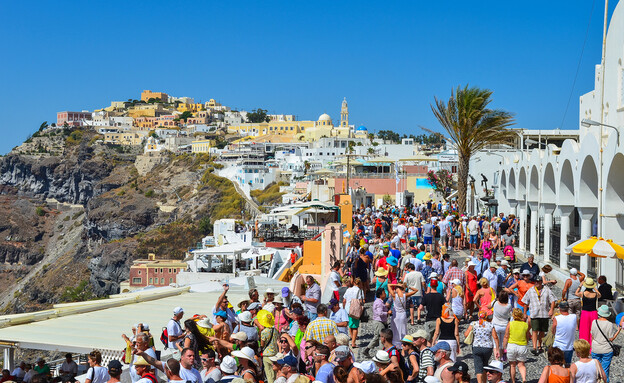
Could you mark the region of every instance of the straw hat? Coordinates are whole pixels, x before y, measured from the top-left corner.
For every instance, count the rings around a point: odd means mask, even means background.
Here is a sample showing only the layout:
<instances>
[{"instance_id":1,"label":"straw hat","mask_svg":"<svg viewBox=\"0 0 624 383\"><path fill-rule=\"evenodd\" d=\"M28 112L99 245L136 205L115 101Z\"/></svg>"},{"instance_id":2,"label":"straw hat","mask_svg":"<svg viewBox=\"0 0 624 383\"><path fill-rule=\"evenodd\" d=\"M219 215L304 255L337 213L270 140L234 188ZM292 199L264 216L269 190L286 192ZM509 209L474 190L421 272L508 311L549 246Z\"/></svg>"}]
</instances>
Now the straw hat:
<instances>
[{"instance_id":1,"label":"straw hat","mask_svg":"<svg viewBox=\"0 0 624 383\"><path fill-rule=\"evenodd\" d=\"M431 260L432 258L432 257L430 253L426 253L423 258L425 260Z\"/></svg>"},{"instance_id":2,"label":"straw hat","mask_svg":"<svg viewBox=\"0 0 624 383\"><path fill-rule=\"evenodd\" d=\"M135 360L133 364L133 365L138 366L150 366L150 365L142 356L138 356Z\"/></svg>"},{"instance_id":3,"label":"straw hat","mask_svg":"<svg viewBox=\"0 0 624 383\"><path fill-rule=\"evenodd\" d=\"M593 278L586 278L583 284L584 287L588 289L592 289L596 287L596 284Z\"/></svg>"},{"instance_id":4,"label":"straw hat","mask_svg":"<svg viewBox=\"0 0 624 383\"><path fill-rule=\"evenodd\" d=\"M376 276L381 277L386 277L388 274L388 270L383 268L379 268L375 273Z\"/></svg>"},{"instance_id":5,"label":"straw hat","mask_svg":"<svg viewBox=\"0 0 624 383\"><path fill-rule=\"evenodd\" d=\"M270 328L274 327L274 315L269 312L265 310L260 310L257 315L258 322L264 327L266 328L266 327Z\"/></svg>"}]
</instances>

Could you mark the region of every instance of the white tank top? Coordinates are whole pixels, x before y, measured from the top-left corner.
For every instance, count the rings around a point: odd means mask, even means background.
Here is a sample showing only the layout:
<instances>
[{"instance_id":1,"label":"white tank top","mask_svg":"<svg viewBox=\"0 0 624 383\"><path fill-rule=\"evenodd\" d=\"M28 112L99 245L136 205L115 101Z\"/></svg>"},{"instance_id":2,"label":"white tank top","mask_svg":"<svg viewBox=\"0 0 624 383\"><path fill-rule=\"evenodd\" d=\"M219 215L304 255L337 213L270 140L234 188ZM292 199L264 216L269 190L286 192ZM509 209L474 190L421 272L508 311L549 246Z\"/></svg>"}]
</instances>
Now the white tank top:
<instances>
[{"instance_id":1,"label":"white tank top","mask_svg":"<svg viewBox=\"0 0 624 383\"><path fill-rule=\"evenodd\" d=\"M573 350L573 344L575 337L577 320L575 315L567 314L569 315L560 315L556 316L557 324L554 343L553 346L559 348L564 351L568 351Z\"/></svg>"},{"instance_id":2,"label":"white tank top","mask_svg":"<svg viewBox=\"0 0 624 383\"><path fill-rule=\"evenodd\" d=\"M592 360L588 362L584 362L578 361L574 363L577 367L577 371L575 377L575 383L595 383L597 380L598 372L596 363L598 362L592 359Z\"/></svg>"},{"instance_id":3,"label":"white tank top","mask_svg":"<svg viewBox=\"0 0 624 383\"><path fill-rule=\"evenodd\" d=\"M441 383L442 379L441 374L443 373L446 368L451 366L454 364L451 360L451 362L448 362L438 367L434 373L434 377L436 377Z\"/></svg>"}]
</instances>

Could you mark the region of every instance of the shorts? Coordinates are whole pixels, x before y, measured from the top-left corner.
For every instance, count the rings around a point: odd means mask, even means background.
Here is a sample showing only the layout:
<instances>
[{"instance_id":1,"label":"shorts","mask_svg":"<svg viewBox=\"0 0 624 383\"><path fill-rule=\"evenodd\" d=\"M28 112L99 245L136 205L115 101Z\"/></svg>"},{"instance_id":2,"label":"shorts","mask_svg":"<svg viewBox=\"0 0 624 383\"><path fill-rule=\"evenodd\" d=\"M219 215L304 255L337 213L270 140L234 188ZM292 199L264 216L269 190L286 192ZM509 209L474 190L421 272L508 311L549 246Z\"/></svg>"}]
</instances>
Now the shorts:
<instances>
[{"instance_id":1,"label":"shorts","mask_svg":"<svg viewBox=\"0 0 624 383\"><path fill-rule=\"evenodd\" d=\"M488 364L493 352L493 348L477 347L472 346L475 374L481 374L484 372L483 367Z\"/></svg>"},{"instance_id":2,"label":"shorts","mask_svg":"<svg viewBox=\"0 0 624 383\"><path fill-rule=\"evenodd\" d=\"M429 237L425 236L424 239L424 243L425 245L430 244L432 244L432 237Z\"/></svg>"},{"instance_id":3,"label":"shorts","mask_svg":"<svg viewBox=\"0 0 624 383\"><path fill-rule=\"evenodd\" d=\"M477 237L479 236L475 235L470 235L469 242L471 244L477 244Z\"/></svg>"},{"instance_id":4,"label":"shorts","mask_svg":"<svg viewBox=\"0 0 624 383\"><path fill-rule=\"evenodd\" d=\"M569 310L570 313L575 314L580 314L582 307L582 303L580 299L574 299L572 300L568 300Z\"/></svg>"},{"instance_id":5,"label":"shorts","mask_svg":"<svg viewBox=\"0 0 624 383\"><path fill-rule=\"evenodd\" d=\"M508 343L507 348L507 357L509 362L524 362L528 359L529 355L528 349L527 345L519 345L511 343Z\"/></svg>"},{"instance_id":6,"label":"shorts","mask_svg":"<svg viewBox=\"0 0 624 383\"><path fill-rule=\"evenodd\" d=\"M420 306L422 300L422 296L412 296L408 298L408 307L413 308L411 307L416 308L419 306Z\"/></svg>"},{"instance_id":7,"label":"shorts","mask_svg":"<svg viewBox=\"0 0 624 383\"><path fill-rule=\"evenodd\" d=\"M531 327L533 331L544 332L544 333L548 332L549 326L549 318L531 318Z\"/></svg>"},{"instance_id":8,"label":"shorts","mask_svg":"<svg viewBox=\"0 0 624 383\"><path fill-rule=\"evenodd\" d=\"M440 241L441 241L443 245L447 245L446 244L448 241L448 236L444 235L439 238L441 238Z\"/></svg>"},{"instance_id":9,"label":"shorts","mask_svg":"<svg viewBox=\"0 0 624 383\"><path fill-rule=\"evenodd\" d=\"M348 328L354 329L358 329L360 325L360 319L355 319L351 317L349 317L348 324Z\"/></svg>"},{"instance_id":10,"label":"shorts","mask_svg":"<svg viewBox=\"0 0 624 383\"><path fill-rule=\"evenodd\" d=\"M567 351L563 351L564 353L565 364L570 365L572 360L573 355L575 351L573 350L568 350Z\"/></svg>"}]
</instances>

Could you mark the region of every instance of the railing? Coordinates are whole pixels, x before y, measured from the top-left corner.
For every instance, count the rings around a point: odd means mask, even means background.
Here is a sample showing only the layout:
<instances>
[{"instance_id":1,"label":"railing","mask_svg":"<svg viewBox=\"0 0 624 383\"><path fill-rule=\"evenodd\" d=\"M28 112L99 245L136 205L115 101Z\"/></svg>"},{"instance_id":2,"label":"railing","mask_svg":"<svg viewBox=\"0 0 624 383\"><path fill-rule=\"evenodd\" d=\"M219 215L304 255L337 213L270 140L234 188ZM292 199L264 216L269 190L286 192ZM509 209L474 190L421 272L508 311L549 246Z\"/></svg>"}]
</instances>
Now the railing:
<instances>
[{"instance_id":1,"label":"railing","mask_svg":"<svg viewBox=\"0 0 624 383\"><path fill-rule=\"evenodd\" d=\"M575 268L580 271L580 256L574 254L570 254L568 257L568 263L567 265L569 269L571 268ZM580 235L579 235L575 233L568 234L566 243L571 244L579 240L580 240Z\"/></svg>"},{"instance_id":2,"label":"railing","mask_svg":"<svg viewBox=\"0 0 624 383\"><path fill-rule=\"evenodd\" d=\"M551 247L550 260L553 265L558 266L560 265L560 240L561 236L560 229L560 224L554 224L550 234L551 236Z\"/></svg>"},{"instance_id":3,"label":"railing","mask_svg":"<svg viewBox=\"0 0 624 383\"><path fill-rule=\"evenodd\" d=\"M310 240L319 234L320 230L318 229L311 230L301 229L295 231L285 228L270 228L266 229L260 229L258 236L259 238L263 238L265 242L302 242L306 240Z\"/></svg>"},{"instance_id":4,"label":"railing","mask_svg":"<svg viewBox=\"0 0 624 383\"><path fill-rule=\"evenodd\" d=\"M588 259L588 276L596 280L597 276L597 268L598 258L596 257L591 257L587 255Z\"/></svg>"}]
</instances>

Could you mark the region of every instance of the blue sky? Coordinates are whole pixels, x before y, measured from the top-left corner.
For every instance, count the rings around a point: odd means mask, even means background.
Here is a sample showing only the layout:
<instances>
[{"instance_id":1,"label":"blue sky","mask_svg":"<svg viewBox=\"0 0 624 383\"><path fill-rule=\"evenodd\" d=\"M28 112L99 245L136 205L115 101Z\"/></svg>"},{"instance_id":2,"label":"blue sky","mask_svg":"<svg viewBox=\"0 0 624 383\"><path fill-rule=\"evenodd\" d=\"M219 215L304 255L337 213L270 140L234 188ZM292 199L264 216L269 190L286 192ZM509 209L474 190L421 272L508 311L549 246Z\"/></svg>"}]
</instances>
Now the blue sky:
<instances>
[{"instance_id":1,"label":"blue sky","mask_svg":"<svg viewBox=\"0 0 624 383\"><path fill-rule=\"evenodd\" d=\"M594 0L501 2L343 1L268 1L134 2L102 1L69 2L63 1L5 2L0 13L3 58L0 62L2 81L1 104L4 108L0 131L5 136L0 145L0 153L6 153L37 129L42 121L55 122L57 111L101 108L119 100L138 99L143 88L204 101L213 98L230 107L249 110L261 107L272 113L296 114L299 119L315 119L325 111L337 120L343 96L349 101L351 123L367 126L371 130L391 129L404 134L423 134L419 126L440 130L429 108L435 97L446 99L454 86L469 84L494 90L494 106L517 114L517 127L533 129L575 129L578 125L578 97L593 89L594 66L600 62L604 2ZM592 1L596 1L589 35L577 81L563 127L563 120L592 7Z\"/></svg>"}]
</instances>

